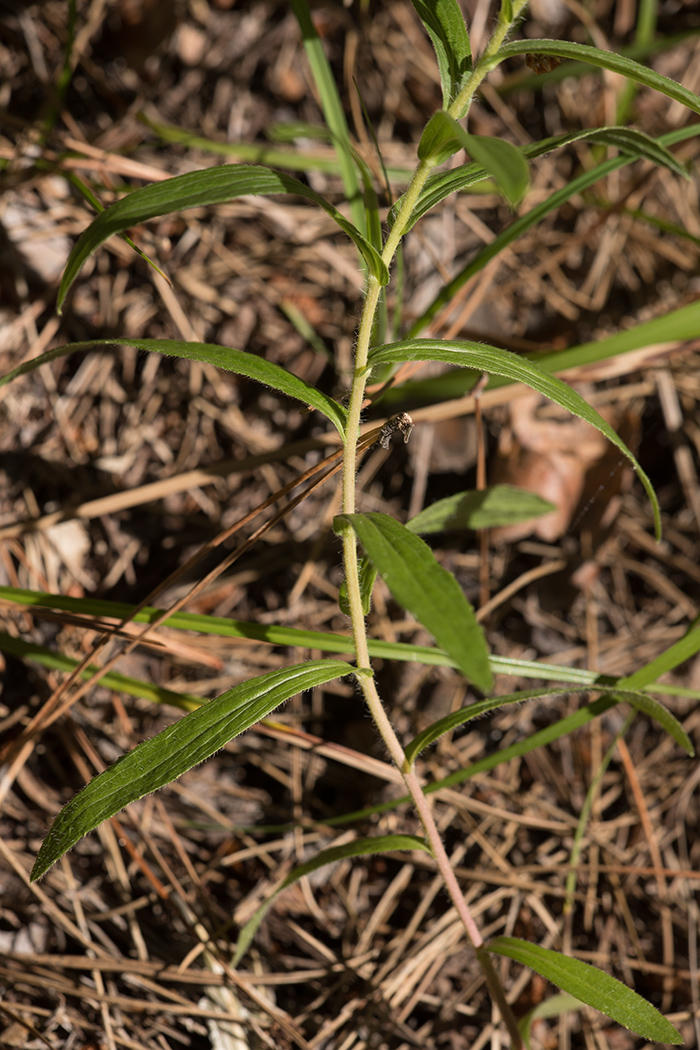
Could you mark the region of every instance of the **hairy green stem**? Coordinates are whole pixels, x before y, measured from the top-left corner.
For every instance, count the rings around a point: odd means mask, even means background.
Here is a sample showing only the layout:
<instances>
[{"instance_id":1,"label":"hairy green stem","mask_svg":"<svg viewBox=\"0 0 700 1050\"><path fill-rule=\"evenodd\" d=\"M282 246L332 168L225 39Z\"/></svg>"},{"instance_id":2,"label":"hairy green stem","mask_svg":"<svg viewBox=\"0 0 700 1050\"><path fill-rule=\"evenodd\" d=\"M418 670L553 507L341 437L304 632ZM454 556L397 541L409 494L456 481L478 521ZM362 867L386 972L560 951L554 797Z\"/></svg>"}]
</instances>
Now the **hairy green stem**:
<instances>
[{"instance_id":1,"label":"hairy green stem","mask_svg":"<svg viewBox=\"0 0 700 1050\"><path fill-rule=\"evenodd\" d=\"M352 528L345 528L342 535L347 597L352 626L358 679L367 706L394 763L400 771L413 802L443 881L477 956L492 997L510 1034L514 1050L521 1050L522 1040L502 986L485 948L483 940L462 893L418 777L408 761L382 704L371 671L365 622L360 589L356 536ZM357 443L367 380L370 344L381 288L375 277L370 275L357 337L353 379L348 408L345 443L342 490L343 514L354 514L356 506ZM513 23L527 4L527 0L517 0L513 5L513 18L507 22L502 18L467 83L448 110L450 116L459 120L465 116L477 88L494 64L498 51ZM411 215L434 164L429 158L418 163L382 252L382 259L388 269L410 221Z\"/></svg>"}]
</instances>

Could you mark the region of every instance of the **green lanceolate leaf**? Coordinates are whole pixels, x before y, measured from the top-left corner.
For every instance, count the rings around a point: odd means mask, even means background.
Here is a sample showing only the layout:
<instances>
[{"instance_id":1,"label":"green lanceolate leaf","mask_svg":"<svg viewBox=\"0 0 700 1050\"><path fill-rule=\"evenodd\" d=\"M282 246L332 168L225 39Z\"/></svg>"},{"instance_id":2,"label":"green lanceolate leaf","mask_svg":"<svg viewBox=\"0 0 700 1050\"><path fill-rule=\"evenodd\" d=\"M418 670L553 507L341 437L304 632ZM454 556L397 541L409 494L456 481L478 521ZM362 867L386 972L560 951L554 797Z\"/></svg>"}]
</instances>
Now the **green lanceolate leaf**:
<instances>
[{"instance_id":1,"label":"green lanceolate leaf","mask_svg":"<svg viewBox=\"0 0 700 1050\"><path fill-rule=\"evenodd\" d=\"M413 6L420 18L430 38L436 53L443 96L443 105L446 109L456 97L464 85L472 67L470 46L468 32L458 0L411 0Z\"/></svg>"},{"instance_id":2,"label":"green lanceolate leaf","mask_svg":"<svg viewBox=\"0 0 700 1050\"><path fill-rule=\"evenodd\" d=\"M323 851L293 870L275 891L256 911L240 932L232 965L236 967L245 954L256 932L269 908L280 893L303 877L323 867L341 860L359 856L410 850L431 851L425 840L411 835L389 835L373 838L362 838Z\"/></svg>"},{"instance_id":3,"label":"green lanceolate leaf","mask_svg":"<svg viewBox=\"0 0 700 1050\"><path fill-rule=\"evenodd\" d=\"M307 663L274 671L244 682L192 712L124 756L90 782L59 813L42 845L30 877L35 881L85 835L132 802L168 784L216 752L232 739L267 715L289 698L304 690L318 686L349 673L353 669L343 661L328 660Z\"/></svg>"},{"instance_id":4,"label":"green lanceolate leaf","mask_svg":"<svg viewBox=\"0 0 700 1050\"><path fill-rule=\"evenodd\" d=\"M491 690L493 682L485 640L470 605L454 577L439 565L431 549L417 536L390 516L376 513L341 515L335 519L338 528L348 524L353 528L365 552L397 601L420 621L450 655L465 676L484 692Z\"/></svg>"},{"instance_id":5,"label":"green lanceolate leaf","mask_svg":"<svg viewBox=\"0 0 700 1050\"><path fill-rule=\"evenodd\" d=\"M313 202L329 214L337 224L356 244L372 273L382 285L389 282L388 272L378 253L351 222L320 195L292 176L265 167L252 165L225 165L220 167L187 173L136 190L102 212L81 235L69 257L59 289L57 303L59 314L67 293L86 259L109 237L155 217L195 207L219 204L245 195L295 194Z\"/></svg>"},{"instance_id":6,"label":"green lanceolate leaf","mask_svg":"<svg viewBox=\"0 0 700 1050\"><path fill-rule=\"evenodd\" d=\"M682 1038L676 1029L650 1004L630 988L606 973L581 961L515 938L500 937L488 943L487 950L523 964L586 1004L593 1007L647 1040L678 1045L682 1043Z\"/></svg>"},{"instance_id":7,"label":"green lanceolate leaf","mask_svg":"<svg viewBox=\"0 0 700 1050\"><path fill-rule=\"evenodd\" d=\"M463 530L475 530L498 527L526 521L557 509L553 504L528 490L506 485L496 485L481 491L473 490L455 494L431 504L407 523L407 528L419 535L426 535L442 531Z\"/></svg>"},{"instance_id":8,"label":"green lanceolate leaf","mask_svg":"<svg viewBox=\"0 0 700 1050\"><path fill-rule=\"evenodd\" d=\"M649 497L653 510L657 539L661 534L660 510L657 498L649 479L629 449L605 420L574 390L558 378L545 372L531 362L505 350L469 341L444 341L428 339L411 339L374 348L369 353L369 365L410 361L433 360L503 376L524 383L601 431L632 463Z\"/></svg>"},{"instance_id":9,"label":"green lanceolate leaf","mask_svg":"<svg viewBox=\"0 0 700 1050\"><path fill-rule=\"evenodd\" d=\"M72 353L102 347L114 347L120 345L129 345L141 350L158 352L167 356L191 359L208 363L254 380L268 386L320 411L334 424L340 435L344 437L346 411L339 403L280 366L247 352L214 344L196 343L174 340L139 339L121 337L117 339L100 339L70 344L53 349L19 366L0 378L0 386L49 362Z\"/></svg>"},{"instance_id":10,"label":"green lanceolate leaf","mask_svg":"<svg viewBox=\"0 0 700 1050\"><path fill-rule=\"evenodd\" d=\"M443 111L437 111L429 121L422 135L418 148L418 157L424 161L429 160L436 165L443 163L459 149L464 148L486 173L493 177L499 189L512 205L517 205L526 194L529 184L529 168L523 153L515 146L504 140L468 134L457 121Z\"/></svg>"},{"instance_id":11,"label":"green lanceolate leaf","mask_svg":"<svg viewBox=\"0 0 700 1050\"><path fill-rule=\"evenodd\" d=\"M688 173L685 167L661 141L635 129L612 126L608 127L581 130L564 135L551 137L523 147L519 151L524 158L532 160L577 142L587 141L617 148L629 159L644 159L666 168L687 179ZM487 178L489 173L482 163L470 163L446 172L441 172L431 175L424 187L411 214L407 229L407 233L420 218L453 193L467 190ZM391 227L402 203L401 196L390 209L387 220Z\"/></svg>"},{"instance_id":12,"label":"green lanceolate leaf","mask_svg":"<svg viewBox=\"0 0 700 1050\"><path fill-rule=\"evenodd\" d=\"M448 732L499 707L530 700L561 696L563 689L539 690L524 690L474 703L461 708L428 726L409 743L405 750L407 760L412 764L422 751ZM627 701L633 707L653 719L690 755L694 756L694 748L688 735L679 722L663 704L644 693L597 685L575 690L584 693L597 692L614 699Z\"/></svg>"},{"instance_id":13,"label":"green lanceolate leaf","mask_svg":"<svg viewBox=\"0 0 700 1050\"><path fill-rule=\"evenodd\" d=\"M535 39L526 41L516 41L506 44L500 48L494 61L495 66L505 59L520 54L534 53L581 61L618 73L661 93L683 104L696 114L700 114L700 97L676 82L631 59L611 51L606 51L587 45L563 41L543 39Z\"/></svg>"}]
</instances>

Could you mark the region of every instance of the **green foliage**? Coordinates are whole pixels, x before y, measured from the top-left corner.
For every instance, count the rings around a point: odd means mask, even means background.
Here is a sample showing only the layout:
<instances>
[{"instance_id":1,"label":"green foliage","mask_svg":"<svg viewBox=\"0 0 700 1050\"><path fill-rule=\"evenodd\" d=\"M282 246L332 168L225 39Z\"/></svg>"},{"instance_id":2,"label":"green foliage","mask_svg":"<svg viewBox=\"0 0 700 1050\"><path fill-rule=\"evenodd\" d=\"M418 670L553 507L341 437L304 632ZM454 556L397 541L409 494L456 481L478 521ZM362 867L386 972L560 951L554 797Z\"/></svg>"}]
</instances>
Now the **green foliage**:
<instances>
[{"instance_id":1,"label":"green foliage","mask_svg":"<svg viewBox=\"0 0 700 1050\"><path fill-rule=\"evenodd\" d=\"M319 410L333 423L342 438L346 420L345 410L333 399L280 366L252 354L232 348L218 345L171 340L141 339L123 337L118 341L111 339L99 339L57 347L24 363L0 378L0 387L21 375L29 373L54 360L74 353L102 347L113 348L118 345L130 345L140 350L160 353L169 356L205 362L257 381Z\"/></svg>"},{"instance_id":2,"label":"green foliage","mask_svg":"<svg viewBox=\"0 0 700 1050\"><path fill-rule=\"evenodd\" d=\"M265 384L321 412L336 428L344 444L343 503L333 525L342 538L345 575L339 606L352 620L352 637L177 613L168 620L170 627L354 655L356 667L340 660L311 661L258 676L207 702L111 673L102 680L113 688L191 709L187 716L127 754L93 780L60 812L38 854L31 879L37 879L83 836L131 802L175 780L294 695L353 672L366 703L420 813L426 839L400 835L363 839L322 851L294 870L240 931L235 963L243 956L276 894L303 876L337 860L401 849L428 851L444 877L448 858L412 768L422 750L446 733L498 707L552 695L562 687L516 692L473 703L431 724L403 749L386 717L369 662L374 657L457 667L482 693L491 692L496 669L603 694L573 714L424 789L427 794L458 783L582 727L623 700L648 717L691 755L689 736L665 706L649 695L661 676L700 649L700 631L696 627L654 662L623 680L601 679L593 672L493 657L460 584L439 563L420 535L455 529L478 529L529 519L552 509L545 501L507 486L455 495L429 506L406 526L386 514L356 512L355 482L361 408L371 371L410 361L436 361L492 377L492 383L523 382L598 429L633 464L651 502L657 535L661 534L659 505L649 480L619 436L581 396L552 374L553 370L631 349L640 333L621 333L600 345L580 347L535 362L505 350L473 342L413 338L475 273L552 211L623 166L640 159L687 179L688 173L669 147L699 133L699 124L656 138L623 126L586 129L518 148L505 140L472 135L458 122L487 74L508 58L534 52L610 70L657 91L700 115L700 100L691 92L628 57L580 44L546 40L505 42L525 4L519 0L502 0L497 26L479 58L472 59L468 32L458 0L411 0L436 51L444 107L429 119L421 135L410 185L389 211L386 238L372 173L351 142L340 94L306 0L291 0L327 128L317 132L337 150L334 162L288 165L340 173L350 217L300 180L262 165L228 165L182 175L131 192L99 214L80 237L69 258L58 294L59 313L86 260L110 237L159 216L255 194L292 194L323 210L359 250L366 286L348 407L262 357L218 345L121 337L60 346L11 371L0 385L75 351L124 343L142 350L204 362ZM597 162L505 228L442 288L406 337L383 343L387 322L384 292L402 240L416 222L445 199L491 179L513 208L522 203L529 189L529 162L575 143L611 147L621 155ZM579 961L511 938L496 938L485 950L464 917L467 907L449 877L445 879L516 1047L522 1040L486 957L487 950L530 966L578 1001L592 1005L650 1040L678 1043L678 1033L653 1007L612 977ZM441 649L369 640L364 621L378 573L395 599L430 632ZM1 598L54 609L75 609L131 618L131 610L88 599L75 606L67 599L0 588ZM669 332L697 332L697 303L642 328L646 337L673 338ZM0 649L65 670L75 662L9 635L0 637ZM432 172L463 147L472 161L452 171ZM132 619L152 623L160 611L145 607ZM647 3L639 39L650 40L650 7ZM159 126L159 134L184 141L188 133ZM396 805L395 801L360 813L361 817ZM73 44L75 10L73 4L69 49ZM246 160L260 157L235 147ZM281 164L288 154L273 150ZM357 541L366 555L358 562ZM570 1009L570 997L556 1006Z\"/></svg>"},{"instance_id":3,"label":"green foliage","mask_svg":"<svg viewBox=\"0 0 700 1050\"><path fill-rule=\"evenodd\" d=\"M122 757L95 778L60 811L43 843L31 873L31 880L37 880L84 835L134 801L170 783L220 749L232 739L267 715L285 701L301 691L324 684L349 672L350 666L342 661L326 660L283 668L246 681L200 707Z\"/></svg>"},{"instance_id":4,"label":"green foliage","mask_svg":"<svg viewBox=\"0 0 700 1050\"><path fill-rule=\"evenodd\" d=\"M472 67L471 53L468 32L458 0L411 0L412 4L419 16L430 38L436 53L443 95L443 106L446 110L457 96L464 86Z\"/></svg>"},{"instance_id":5,"label":"green foliage","mask_svg":"<svg viewBox=\"0 0 700 1050\"><path fill-rule=\"evenodd\" d=\"M500 937L488 943L488 951L504 956L529 967L582 1002L593 1007L644 1038L653 1041L678 1045L682 1044L682 1038L677 1030L651 1005L625 985L608 974L581 961L515 938Z\"/></svg>"},{"instance_id":6,"label":"green foliage","mask_svg":"<svg viewBox=\"0 0 700 1050\"><path fill-rule=\"evenodd\" d=\"M407 528L419 535L426 535L449 530L473 530L493 528L523 522L540 516L556 509L553 504L528 490L506 485L496 485L481 491L471 491L455 494L431 504L407 523Z\"/></svg>"},{"instance_id":7,"label":"green foliage","mask_svg":"<svg viewBox=\"0 0 700 1050\"><path fill-rule=\"evenodd\" d=\"M651 482L630 451L611 427L575 390L556 377L545 372L532 362L498 348L475 342L420 339L411 339L373 348L368 358L372 365L421 360L432 360L498 375L524 383L596 428L627 457L635 468L651 502L653 511L657 538L661 536L661 522L658 501Z\"/></svg>"},{"instance_id":8,"label":"green foliage","mask_svg":"<svg viewBox=\"0 0 700 1050\"><path fill-rule=\"evenodd\" d=\"M424 839L409 835L389 835L372 838L362 838L322 851L305 863L294 868L272 895L266 899L240 931L232 966L238 966L248 949L265 915L279 894L302 878L326 866L342 860L362 856L368 856L399 851L414 850L430 852L429 847Z\"/></svg>"},{"instance_id":9,"label":"green foliage","mask_svg":"<svg viewBox=\"0 0 700 1050\"><path fill-rule=\"evenodd\" d=\"M440 566L430 548L416 535L388 515L373 513L338 516L333 523L337 533L349 525L355 532L374 567L399 603L416 617L445 649L465 675L485 693L491 690L493 683L485 640L470 605L454 577Z\"/></svg>"},{"instance_id":10,"label":"green foliage","mask_svg":"<svg viewBox=\"0 0 700 1050\"><path fill-rule=\"evenodd\" d=\"M222 203L245 195L296 194L316 204L332 217L342 231L355 242L372 274L382 285L388 282L388 272L379 255L357 228L319 194L292 176L260 166L251 165L227 166L186 173L136 190L100 213L78 240L68 260L58 292L58 309L60 314L67 294L87 258L109 237L155 217L200 206Z\"/></svg>"},{"instance_id":11,"label":"green foliage","mask_svg":"<svg viewBox=\"0 0 700 1050\"><path fill-rule=\"evenodd\" d=\"M418 157L423 161L429 161L433 165L442 164L461 148L465 149L482 170L493 177L499 189L512 206L519 204L526 194L529 186L529 168L523 153L516 147L504 140L467 134L459 123L443 111L438 111L428 122L418 146Z\"/></svg>"}]
</instances>

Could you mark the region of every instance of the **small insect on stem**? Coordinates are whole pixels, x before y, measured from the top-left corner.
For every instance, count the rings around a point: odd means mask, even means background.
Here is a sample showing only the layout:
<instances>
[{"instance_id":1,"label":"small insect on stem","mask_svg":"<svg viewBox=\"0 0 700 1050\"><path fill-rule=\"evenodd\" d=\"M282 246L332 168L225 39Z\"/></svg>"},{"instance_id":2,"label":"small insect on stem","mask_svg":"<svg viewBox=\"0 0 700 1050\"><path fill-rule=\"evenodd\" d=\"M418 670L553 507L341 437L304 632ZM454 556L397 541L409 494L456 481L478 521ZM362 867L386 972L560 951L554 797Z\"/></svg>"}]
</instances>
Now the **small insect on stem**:
<instances>
[{"instance_id":1,"label":"small insect on stem","mask_svg":"<svg viewBox=\"0 0 700 1050\"><path fill-rule=\"evenodd\" d=\"M404 412L397 415L388 420L381 429L379 440L381 447L385 449L389 448L392 435L399 432L403 435L404 443L408 443L414 424L410 415Z\"/></svg>"}]
</instances>

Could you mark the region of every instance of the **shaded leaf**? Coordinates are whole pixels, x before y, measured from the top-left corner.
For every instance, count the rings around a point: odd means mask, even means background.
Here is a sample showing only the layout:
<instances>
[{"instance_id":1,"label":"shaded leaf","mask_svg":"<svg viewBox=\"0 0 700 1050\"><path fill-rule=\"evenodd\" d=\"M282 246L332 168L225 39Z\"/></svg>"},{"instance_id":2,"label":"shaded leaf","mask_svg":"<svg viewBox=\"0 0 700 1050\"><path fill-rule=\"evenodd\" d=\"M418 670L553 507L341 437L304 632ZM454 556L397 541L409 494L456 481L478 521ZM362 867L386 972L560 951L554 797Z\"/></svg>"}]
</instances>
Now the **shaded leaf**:
<instances>
[{"instance_id":1,"label":"shaded leaf","mask_svg":"<svg viewBox=\"0 0 700 1050\"><path fill-rule=\"evenodd\" d=\"M515 938L499 937L487 944L488 951L508 958L527 966L566 992L603 1013L645 1039L678 1045L683 1041L677 1030L649 1003L626 985L604 972L581 961Z\"/></svg>"},{"instance_id":2,"label":"shaded leaf","mask_svg":"<svg viewBox=\"0 0 700 1050\"><path fill-rule=\"evenodd\" d=\"M419 850L430 853L429 847L425 840L411 835L389 835L372 838L362 838L323 851L293 870L275 891L256 911L240 932L232 965L236 967L247 951L265 915L274 901L280 893L303 877L323 867L341 860L360 856L408 850Z\"/></svg>"},{"instance_id":3,"label":"shaded leaf","mask_svg":"<svg viewBox=\"0 0 700 1050\"><path fill-rule=\"evenodd\" d=\"M21 375L26 374L51 361L72 353L100 347L115 347L121 345L129 345L141 350L158 352L167 356L191 359L211 364L257 381L313 407L323 413L335 426L342 438L344 433L346 414L345 409L333 399L280 366L255 355L236 349L213 344L197 343L174 340L138 339L127 337L116 339L100 339L70 344L53 349L24 363L0 378L0 387Z\"/></svg>"},{"instance_id":4,"label":"shaded leaf","mask_svg":"<svg viewBox=\"0 0 700 1050\"><path fill-rule=\"evenodd\" d=\"M431 504L407 523L407 528L419 535L426 535L438 532L463 529L474 530L497 527L529 520L557 509L553 504L529 490L507 485L496 485L481 491L473 490L455 494Z\"/></svg>"},{"instance_id":5,"label":"shaded leaf","mask_svg":"<svg viewBox=\"0 0 700 1050\"><path fill-rule=\"evenodd\" d=\"M370 560L385 581L395 599L416 617L448 652L462 672L484 692L489 692L493 682L485 640L470 605L454 577L439 565L431 549L417 536L390 516L376 513L339 515L335 520L336 532L346 522L352 527Z\"/></svg>"},{"instance_id":6,"label":"shaded leaf","mask_svg":"<svg viewBox=\"0 0 700 1050\"><path fill-rule=\"evenodd\" d=\"M283 668L246 681L200 707L122 757L83 788L59 813L42 845L31 873L32 882L39 878L82 837L134 801L168 784L216 752L232 739L267 715L282 703L303 690L309 689L350 673L353 669L344 661L326 660Z\"/></svg>"}]
</instances>

